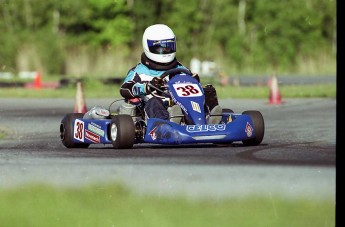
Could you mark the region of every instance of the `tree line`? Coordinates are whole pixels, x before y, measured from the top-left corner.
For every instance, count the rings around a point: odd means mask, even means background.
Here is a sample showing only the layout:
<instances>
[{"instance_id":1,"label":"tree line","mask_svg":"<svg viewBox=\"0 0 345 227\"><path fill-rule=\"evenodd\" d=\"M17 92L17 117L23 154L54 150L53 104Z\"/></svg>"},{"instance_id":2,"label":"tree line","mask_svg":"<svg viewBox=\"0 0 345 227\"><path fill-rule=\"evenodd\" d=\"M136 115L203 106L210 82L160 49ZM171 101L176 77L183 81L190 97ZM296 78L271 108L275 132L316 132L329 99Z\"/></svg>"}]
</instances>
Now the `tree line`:
<instances>
[{"instance_id":1,"label":"tree line","mask_svg":"<svg viewBox=\"0 0 345 227\"><path fill-rule=\"evenodd\" d=\"M277 70L281 72L308 72L307 67L313 67L317 70L327 63L335 64L336 52L336 0L191 0L187 1L177 0L12 0L0 0L0 71L41 70L49 74L97 74L126 73L126 69L140 60L142 35L145 28L153 23L165 23L173 29L177 37L177 58L188 66L191 57L215 61L224 71L249 72L264 72L268 70Z\"/></svg>"}]
</instances>

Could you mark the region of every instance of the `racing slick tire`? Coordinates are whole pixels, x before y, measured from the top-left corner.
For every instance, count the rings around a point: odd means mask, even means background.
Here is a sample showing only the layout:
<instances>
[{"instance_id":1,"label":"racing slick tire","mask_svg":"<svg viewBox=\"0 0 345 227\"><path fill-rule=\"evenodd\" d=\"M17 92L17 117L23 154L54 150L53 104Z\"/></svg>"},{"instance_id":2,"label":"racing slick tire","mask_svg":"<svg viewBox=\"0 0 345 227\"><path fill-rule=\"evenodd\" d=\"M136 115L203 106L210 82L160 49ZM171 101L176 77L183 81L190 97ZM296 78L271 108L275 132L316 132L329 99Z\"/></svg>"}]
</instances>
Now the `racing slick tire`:
<instances>
[{"instance_id":1,"label":"racing slick tire","mask_svg":"<svg viewBox=\"0 0 345 227\"><path fill-rule=\"evenodd\" d=\"M133 118L129 115L124 114L122 115L115 115L112 119L111 124L110 122L108 134L109 138L112 142L113 147L116 149L127 149L132 148L135 140L135 126L133 120Z\"/></svg>"},{"instance_id":2,"label":"racing slick tire","mask_svg":"<svg viewBox=\"0 0 345 227\"><path fill-rule=\"evenodd\" d=\"M235 112L231 109L227 108L223 108L222 111L222 113L233 113Z\"/></svg>"},{"instance_id":3,"label":"racing slick tire","mask_svg":"<svg viewBox=\"0 0 345 227\"><path fill-rule=\"evenodd\" d=\"M82 113L68 113L70 114L66 114L64 118L62 120L60 126L60 137L62 142L65 147L70 148L88 148L90 144L82 143L75 143L73 142L74 124L73 124L75 119L79 118L83 118L84 114Z\"/></svg>"},{"instance_id":4,"label":"racing slick tire","mask_svg":"<svg viewBox=\"0 0 345 227\"><path fill-rule=\"evenodd\" d=\"M245 111L241 114L245 114L249 115L252 120L253 124L254 124L255 138L244 140L241 142L246 146L254 146L259 145L262 141L264 136L265 128L264 120L262 115L261 112L253 110L248 110L250 111Z\"/></svg>"}]
</instances>

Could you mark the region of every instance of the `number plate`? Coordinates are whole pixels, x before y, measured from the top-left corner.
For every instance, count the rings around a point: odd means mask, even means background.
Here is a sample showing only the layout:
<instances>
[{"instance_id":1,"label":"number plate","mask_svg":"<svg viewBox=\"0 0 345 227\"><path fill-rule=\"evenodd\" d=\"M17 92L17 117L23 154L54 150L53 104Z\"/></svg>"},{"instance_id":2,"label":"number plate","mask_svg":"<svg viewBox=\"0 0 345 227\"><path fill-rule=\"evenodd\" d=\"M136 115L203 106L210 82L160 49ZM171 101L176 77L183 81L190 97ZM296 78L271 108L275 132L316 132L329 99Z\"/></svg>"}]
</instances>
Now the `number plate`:
<instances>
[{"instance_id":1,"label":"number plate","mask_svg":"<svg viewBox=\"0 0 345 227\"><path fill-rule=\"evenodd\" d=\"M196 84L184 83L180 83L182 84L176 83L178 84L173 84L173 86L176 92L179 97L197 97L202 95L202 93L200 87Z\"/></svg>"}]
</instances>

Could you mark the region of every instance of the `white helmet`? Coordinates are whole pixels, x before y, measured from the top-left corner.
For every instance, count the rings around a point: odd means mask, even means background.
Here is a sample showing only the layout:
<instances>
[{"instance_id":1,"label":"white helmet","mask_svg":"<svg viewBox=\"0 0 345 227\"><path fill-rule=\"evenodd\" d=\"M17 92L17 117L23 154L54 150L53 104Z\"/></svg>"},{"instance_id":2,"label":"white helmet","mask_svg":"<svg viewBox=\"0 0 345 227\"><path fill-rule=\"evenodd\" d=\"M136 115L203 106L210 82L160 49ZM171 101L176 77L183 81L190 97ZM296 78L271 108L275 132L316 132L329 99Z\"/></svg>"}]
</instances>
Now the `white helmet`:
<instances>
[{"instance_id":1,"label":"white helmet","mask_svg":"<svg viewBox=\"0 0 345 227\"><path fill-rule=\"evenodd\" d=\"M142 42L145 55L150 59L156 62L161 63L169 63L173 61L176 55L176 38L173 31L166 25L162 24L156 24L148 27L144 32Z\"/></svg>"}]
</instances>

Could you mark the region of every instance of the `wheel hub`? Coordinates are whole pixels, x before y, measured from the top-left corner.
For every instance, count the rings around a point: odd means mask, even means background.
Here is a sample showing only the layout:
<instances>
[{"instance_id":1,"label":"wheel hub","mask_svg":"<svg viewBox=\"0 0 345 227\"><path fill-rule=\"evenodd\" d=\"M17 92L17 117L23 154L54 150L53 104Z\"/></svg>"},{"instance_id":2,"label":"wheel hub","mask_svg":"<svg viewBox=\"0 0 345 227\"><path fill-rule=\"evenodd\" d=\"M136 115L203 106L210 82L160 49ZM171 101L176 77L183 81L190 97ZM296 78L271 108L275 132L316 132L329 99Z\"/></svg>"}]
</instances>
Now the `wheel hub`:
<instances>
[{"instance_id":1,"label":"wheel hub","mask_svg":"<svg viewBox=\"0 0 345 227\"><path fill-rule=\"evenodd\" d=\"M110 134L112 141L115 141L117 137L117 134L118 130L116 124L111 124L110 133Z\"/></svg>"}]
</instances>

